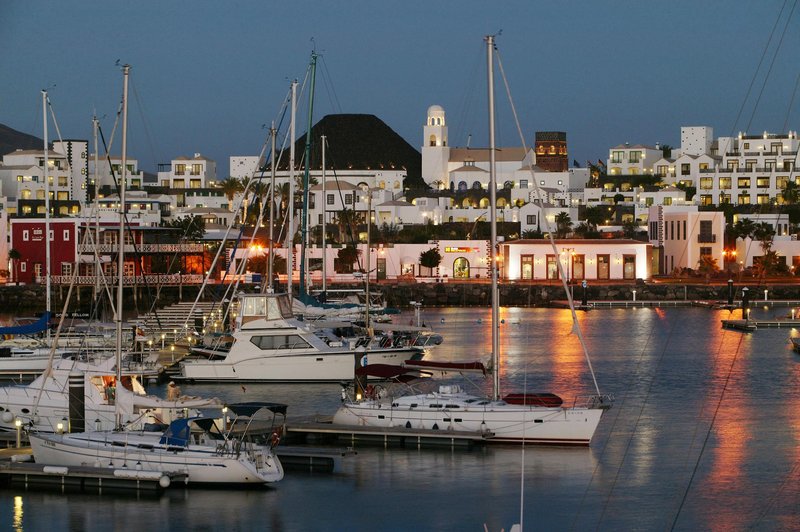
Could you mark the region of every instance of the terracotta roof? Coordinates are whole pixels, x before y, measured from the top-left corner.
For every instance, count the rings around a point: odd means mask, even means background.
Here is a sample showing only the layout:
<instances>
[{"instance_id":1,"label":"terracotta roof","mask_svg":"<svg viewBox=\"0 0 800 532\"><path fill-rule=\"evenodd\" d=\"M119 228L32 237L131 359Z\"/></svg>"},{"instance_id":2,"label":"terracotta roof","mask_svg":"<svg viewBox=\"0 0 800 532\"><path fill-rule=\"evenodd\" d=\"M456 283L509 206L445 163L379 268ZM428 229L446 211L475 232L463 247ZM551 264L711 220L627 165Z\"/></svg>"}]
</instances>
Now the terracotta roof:
<instances>
[{"instance_id":1,"label":"terracotta roof","mask_svg":"<svg viewBox=\"0 0 800 532\"><path fill-rule=\"evenodd\" d=\"M463 162L468 160L485 162L489 161L490 150L487 148L451 148L449 156L450 162ZM512 147L508 148L496 148L495 160L498 162L517 161L522 161L527 153L523 147Z\"/></svg>"}]
</instances>

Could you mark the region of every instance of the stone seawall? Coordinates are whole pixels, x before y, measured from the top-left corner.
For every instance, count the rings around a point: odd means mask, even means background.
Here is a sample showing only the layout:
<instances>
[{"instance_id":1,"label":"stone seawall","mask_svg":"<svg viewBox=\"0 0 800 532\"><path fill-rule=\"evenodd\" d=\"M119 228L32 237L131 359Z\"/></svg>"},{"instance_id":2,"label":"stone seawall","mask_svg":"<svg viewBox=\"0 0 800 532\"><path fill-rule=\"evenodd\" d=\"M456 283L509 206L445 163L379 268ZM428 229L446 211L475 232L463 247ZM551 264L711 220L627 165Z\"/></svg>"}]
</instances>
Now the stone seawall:
<instances>
[{"instance_id":1,"label":"stone seawall","mask_svg":"<svg viewBox=\"0 0 800 532\"><path fill-rule=\"evenodd\" d=\"M490 306L490 285L485 283L382 283L371 285L371 291L383 293L389 307L408 308L412 301L417 301L428 307L461 306ZM634 289L638 301L716 300L727 301L728 285L710 284L676 284L646 283L594 286L590 283L587 289L587 298L591 301L632 301ZM560 284L527 284L505 283L500 285L500 301L502 306L548 306L554 302L567 300ZM19 286L0 286L0 313L16 315L29 315L45 310L45 295L43 286L33 285ZM763 290L768 289L768 300L800 300L800 284L792 285L773 284L763 285L752 283L735 283L736 299L741 299L741 287L748 286L753 302L765 299ZM159 293L157 306L162 307L178 301L193 301L197 294L197 287L183 287L180 291L175 287L165 287ZM124 306L126 313L133 312L137 309L142 313L148 310L149 304L142 288L135 299L131 290L126 290ZM81 292L80 303L74 294L70 310L87 309L91 302L91 291L85 288ZM60 313L67 291L53 290L52 306L55 313ZM575 284L572 288L576 300L582 299L583 287Z\"/></svg>"}]
</instances>

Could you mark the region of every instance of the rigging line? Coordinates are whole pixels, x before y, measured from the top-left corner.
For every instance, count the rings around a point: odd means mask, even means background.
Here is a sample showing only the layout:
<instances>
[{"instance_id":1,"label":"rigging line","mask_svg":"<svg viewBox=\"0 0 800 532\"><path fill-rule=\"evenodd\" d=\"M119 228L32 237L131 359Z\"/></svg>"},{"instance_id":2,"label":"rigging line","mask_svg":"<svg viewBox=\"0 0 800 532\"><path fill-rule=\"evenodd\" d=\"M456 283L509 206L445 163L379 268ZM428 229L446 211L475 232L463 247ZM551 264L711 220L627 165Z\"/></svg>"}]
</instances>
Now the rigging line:
<instances>
[{"instance_id":1,"label":"rigging line","mask_svg":"<svg viewBox=\"0 0 800 532\"><path fill-rule=\"evenodd\" d=\"M565 292L571 313L573 324L572 330L578 338L586 361L598 396L602 396L600 390L592 364L589 356L588 351L577 316L574 306L572 294L567 285L567 280L563 263L560 259L555 262L558 266L561 282ZM525 153L529 152L521 127L518 116L503 67L499 51L495 47L497 60L498 64L506 91L513 118ZM531 157L528 164L537 197L541 200L544 197L535 176L533 169L533 158ZM556 246L554 237L551 229L549 220L544 215L545 227L548 233L551 246L556 256L560 257ZM544 212L544 203L541 201L542 212ZM496 205L492 205L491 208L496 210Z\"/></svg>"},{"instance_id":2,"label":"rigging line","mask_svg":"<svg viewBox=\"0 0 800 532\"><path fill-rule=\"evenodd\" d=\"M157 153L153 136L144 112L144 108L136 87L135 80L131 84L131 90L137 105L135 106L139 112L140 119L142 124L144 135L150 149L151 155L158 158L158 160L163 160L161 154Z\"/></svg>"},{"instance_id":3,"label":"rigging line","mask_svg":"<svg viewBox=\"0 0 800 532\"><path fill-rule=\"evenodd\" d=\"M776 59L780 50L788 27L797 3L797 0L795 0L793 3L782 32L773 54L771 61L765 76L757 98L751 113L750 119L748 122L747 129L749 129L751 125L757 109L770 76Z\"/></svg>"},{"instance_id":4,"label":"rigging line","mask_svg":"<svg viewBox=\"0 0 800 532\"><path fill-rule=\"evenodd\" d=\"M342 112L341 106L336 93L332 78L328 69L323 54L318 55L322 60L323 70L322 74L323 84L325 88L332 106L340 115ZM330 97L332 92L333 98Z\"/></svg>"},{"instance_id":5,"label":"rigging line","mask_svg":"<svg viewBox=\"0 0 800 532\"><path fill-rule=\"evenodd\" d=\"M707 448L714 425L726 393L728 385L732 377L734 367L738 359L739 352L745 335L743 333L740 338L728 371L710 423L708 427L699 452L694 465L687 485L681 497L680 502L669 530L675 530L677 523L694 481L695 477L698 472L701 461ZM721 342L720 352L723 346Z\"/></svg>"},{"instance_id":6,"label":"rigging line","mask_svg":"<svg viewBox=\"0 0 800 532\"><path fill-rule=\"evenodd\" d=\"M597 528L599 528L608 508L621 473L622 467L627 458L646 408L656 381L655 376L664 360L666 352L674 333L682 319L678 319L670 327L661 352L647 386L645 395L632 429L628 437L622 457L613 479L597 523ZM627 391L621 400L621 404L617 404L616 413L608 437L601 448L600 455L604 454L613 433L622 415L622 409L633 386L627 386ZM651 330L638 358L634 371L630 373L632 380L639 375L639 371L645 360L646 353L655 335L655 325ZM599 462L593 470L591 479L584 492L579 509L588 496L589 488L601 466ZM570 529L575 530L578 516L577 514Z\"/></svg>"},{"instance_id":7,"label":"rigging line","mask_svg":"<svg viewBox=\"0 0 800 532\"><path fill-rule=\"evenodd\" d=\"M800 72L799 72L795 83L787 110L785 120L781 131L783 132L787 131L788 123L791 113L795 98L798 91L798 87L800 87Z\"/></svg>"},{"instance_id":8,"label":"rigging line","mask_svg":"<svg viewBox=\"0 0 800 532\"><path fill-rule=\"evenodd\" d=\"M786 476L782 480L776 492L768 499L768 503L760 514L756 517L753 528L754 529L758 528L757 526L766 516L769 511L771 511L776 501L781 495L789 482L796 473L796 472L800 466L800 458L794 462L795 464Z\"/></svg>"},{"instance_id":9,"label":"rigging line","mask_svg":"<svg viewBox=\"0 0 800 532\"><path fill-rule=\"evenodd\" d=\"M477 114L469 112L474 106L478 83L470 83L468 82L463 84L464 88L460 104L455 115L457 119L455 123L460 124L459 128L462 130L453 136L464 135L463 146L469 147L470 141L470 129ZM485 57L485 45L481 42L478 47L479 53L474 55L475 59L468 80L475 80L479 79L479 72L484 65ZM449 146L454 144L448 141Z\"/></svg>"},{"instance_id":10,"label":"rigging line","mask_svg":"<svg viewBox=\"0 0 800 532\"><path fill-rule=\"evenodd\" d=\"M785 0L777 16L768 40L764 47L760 60L754 73L735 119L732 125L729 137L733 137L740 119L750 95L768 50L773 38L782 14L789 0Z\"/></svg>"}]
</instances>

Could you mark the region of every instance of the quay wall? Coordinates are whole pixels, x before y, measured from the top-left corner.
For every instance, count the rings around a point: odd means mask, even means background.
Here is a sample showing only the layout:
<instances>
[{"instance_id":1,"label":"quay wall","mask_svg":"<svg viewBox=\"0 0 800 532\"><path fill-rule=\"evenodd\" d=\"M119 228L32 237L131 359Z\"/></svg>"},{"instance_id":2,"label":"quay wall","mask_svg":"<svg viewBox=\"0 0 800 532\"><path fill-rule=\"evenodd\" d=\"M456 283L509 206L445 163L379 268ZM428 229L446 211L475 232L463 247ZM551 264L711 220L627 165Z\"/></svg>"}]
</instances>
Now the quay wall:
<instances>
[{"instance_id":1,"label":"quay wall","mask_svg":"<svg viewBox=\"0 0 800 532\"><path fill-rule=\"evenodd\" d=\"M490 306L490 285L486 283L456 282L430 283L405 282L401 283L382 283L370 285L370 291L383 293L389 307L408 308L414 300L428 307L461 306ZM632 301L634 289L637 301L727 301L729 287L725 284L685 283L638 283L587 285L587 297L588 301ZM502 306L546 306L567 300L561 284L500 283L500 302ZM45 289L42 285L0 286L0 313L23 316L43 311L45 307ZM768 300L800 300L800 284L760 283L736 282L734 286L736 300L741 299L741 289L746 285L750 290L751 302L764 301L764 289L768 290ZM186 286L180 290L176 287L163 287L158 294L156 307L160 308L179 301L194 301L197 295L198 287ZM143 288L134 295L133 289L126 289L124 307L126 313L147 313L151 304ZM92 300L92 291L83 287L79 297L73 293L70 311L88 310ZM55 288L52 295L52 307L55 314L60 313L68 290ZM584 290L580 284L571 286L576 301L580 301ZM357 288L351 285L331 288ZM219 300L221 295L213 298Z\"/></svg>"}]
</instances>

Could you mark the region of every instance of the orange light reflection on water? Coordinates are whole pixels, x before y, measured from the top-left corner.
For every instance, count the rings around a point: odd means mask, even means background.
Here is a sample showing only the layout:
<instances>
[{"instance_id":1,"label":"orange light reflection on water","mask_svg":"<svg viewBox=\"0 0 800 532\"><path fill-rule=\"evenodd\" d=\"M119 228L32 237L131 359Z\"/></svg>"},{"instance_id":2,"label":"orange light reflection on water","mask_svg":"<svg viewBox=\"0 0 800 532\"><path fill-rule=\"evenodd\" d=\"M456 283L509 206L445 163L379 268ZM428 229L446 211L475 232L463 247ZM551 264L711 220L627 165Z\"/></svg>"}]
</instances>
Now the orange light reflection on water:
<instances>
[{"instance_id":1,"label":"orange light reflection on water","mask_svg":"<svg viewBox=\"0 0 800 532\"><path fill-rule=\"evenodd\" d=\"M743 469L748 449L748 443L753 437L756 412L749 395L743 391L742 377L748 375L750 359L741 353L749 353L752 340L750 335L725 330L721 328L708 330L707 345L698 348L698 352L716 353L711 360L711 373L714 385L707 388L705 417L711 420L724 389L725 394L714 421L713 431L718 442L714 447L709 473L703 484L702 490L718 494L727 493L740 499L726 509L718 508L709 519L713 519L713 527L722 530L741 529L746 518L741 510L752 503L741 489L742 483L748 481Z\"/></svg>"}]
</instances>

